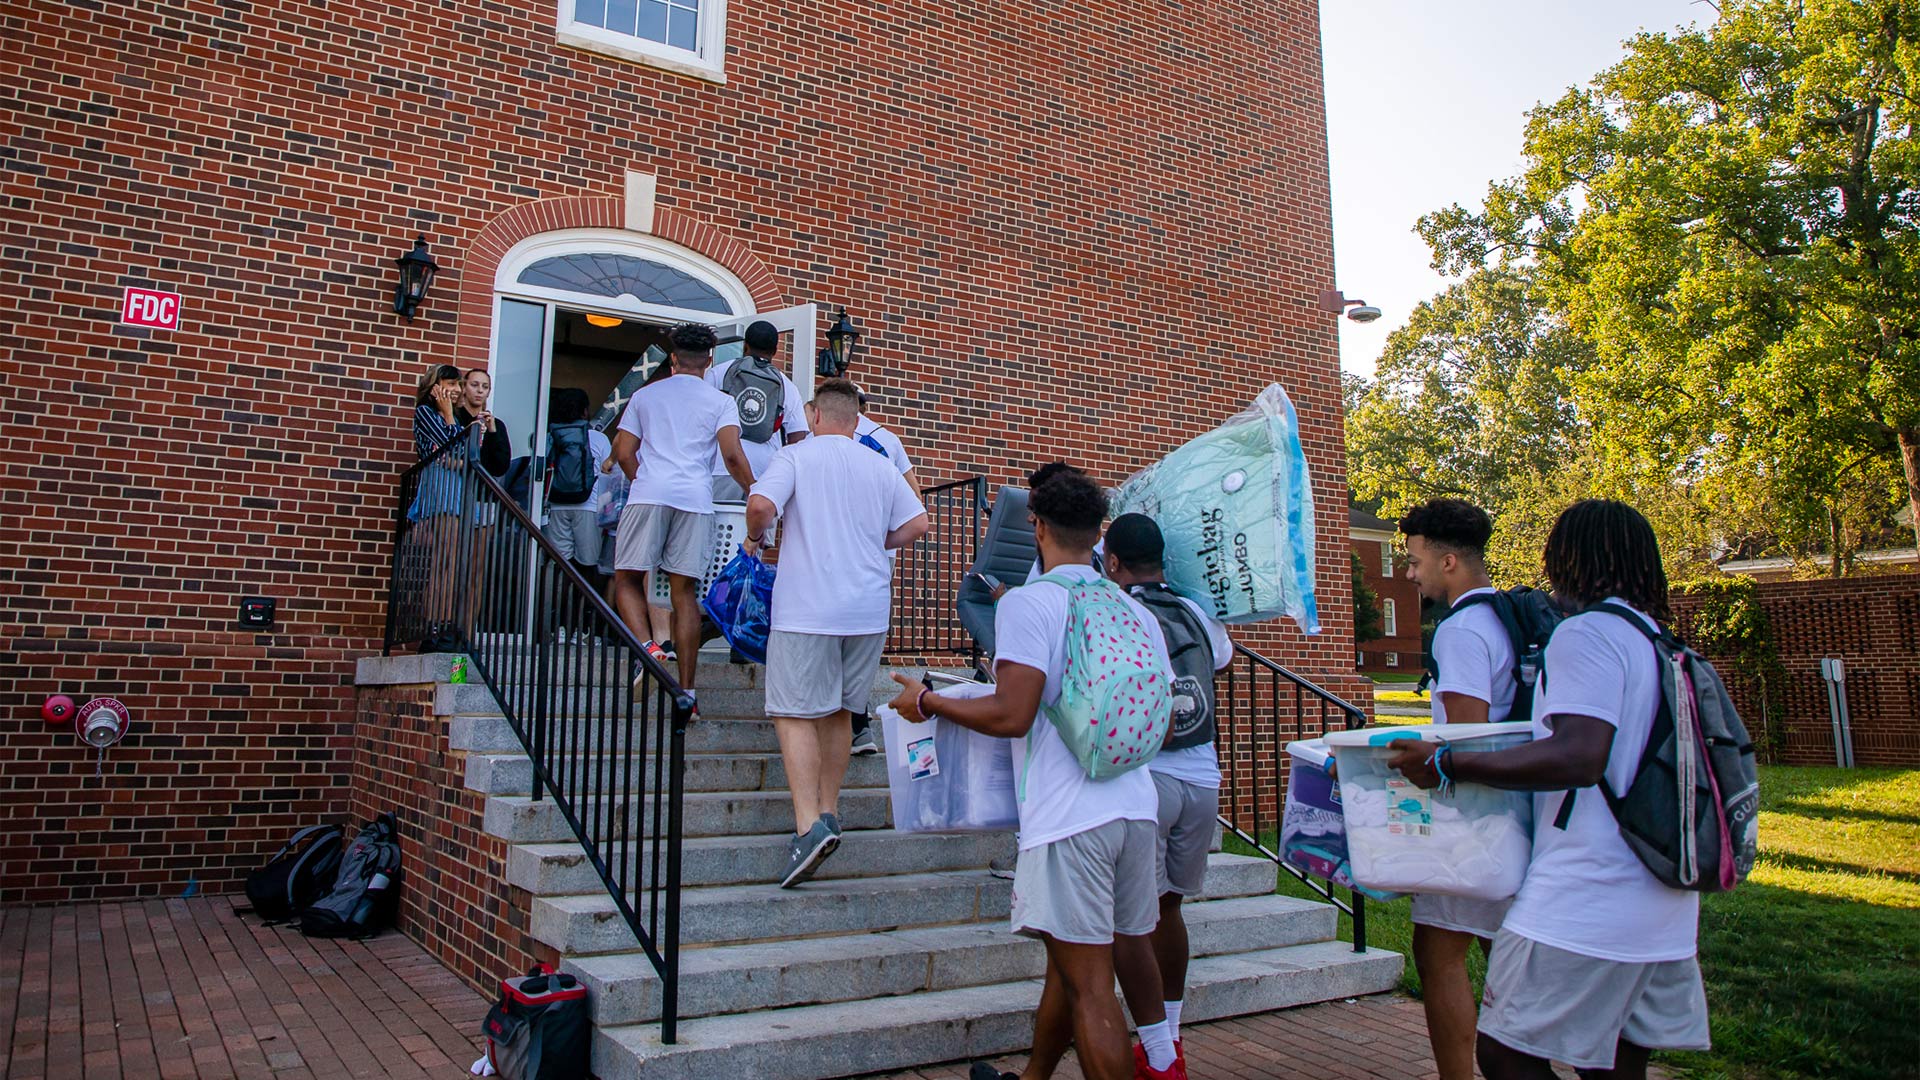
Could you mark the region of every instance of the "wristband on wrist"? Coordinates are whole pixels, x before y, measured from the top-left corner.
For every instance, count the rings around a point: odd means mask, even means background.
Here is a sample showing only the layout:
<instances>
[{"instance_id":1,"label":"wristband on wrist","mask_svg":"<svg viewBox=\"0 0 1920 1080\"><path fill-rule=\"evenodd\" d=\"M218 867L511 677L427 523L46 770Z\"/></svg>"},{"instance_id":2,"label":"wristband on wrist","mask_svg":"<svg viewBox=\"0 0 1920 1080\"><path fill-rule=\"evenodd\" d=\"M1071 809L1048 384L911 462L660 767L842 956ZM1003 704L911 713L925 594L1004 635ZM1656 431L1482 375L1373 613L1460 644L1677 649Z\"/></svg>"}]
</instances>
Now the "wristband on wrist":
<instances>
[{"instance_id":1,"label":"wristband on wrist","mask_svg":"<svg viewBox=\"0 0 1920 1080\"><path fill-rule=\"evenodd\" d=\"M920 714L923 721L933 719L933 715L926 706L926 699L930 691L924 688L917 697L916 702L916 709Z\"/></svg>"}]
</instances>

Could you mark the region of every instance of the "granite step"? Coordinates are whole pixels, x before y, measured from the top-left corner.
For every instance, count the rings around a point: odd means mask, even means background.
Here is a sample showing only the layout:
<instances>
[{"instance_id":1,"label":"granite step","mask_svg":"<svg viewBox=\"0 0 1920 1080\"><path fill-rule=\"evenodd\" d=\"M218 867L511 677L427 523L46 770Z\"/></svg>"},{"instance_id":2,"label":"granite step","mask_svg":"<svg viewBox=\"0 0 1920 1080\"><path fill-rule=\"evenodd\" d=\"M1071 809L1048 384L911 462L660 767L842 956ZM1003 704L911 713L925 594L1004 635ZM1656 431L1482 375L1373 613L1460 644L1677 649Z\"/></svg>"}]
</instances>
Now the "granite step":
<instances>
[{"instance_id":1,"label":"granite step","mask_svg":"<svg viewBox=\"0 0 1920 1080\"><path fill-rule=\"evenodd\" d=\"M615 719L624 725L630 691L620 681L596 686L567 686L551 688L540 694L530 689L516 696L512 687L507 689L517 715L527 715L542 701L546 702L549 718L577 718L598 723ZM715 687L698 690L699 717L704 720L765 720L764 689ZM489 687L473 682L462 684L442 684L435 688L435 714L445 716L474 716L505 715L506 710ZM632 712L636 720L653 716L654 701L635 701Z\"/></svg>"},{"instance_id":2,"label":"granite step","mask_svg":"<svg viewBox=\"0 0 1920 1080\"><path fill-rule=\"evenodd\" d=\"M769 883L689 889L682 891L682 942L689 944L719 944L945 925L1005 918L1010 909L1013 882L979 870L816 881L788 890ZM538 897L533 901L531 932L535 939L558 950L563 957L633 950L639 944L609 895L600 892L568 897ZM1211 854L1200 899L1266 895L1275 890L1277 867L1264 858Z\"/></svg>"},{"instance_id":3,"label":"granite step","mask_svg":"<svg viewBox=\"0 0 1920 1080\"><path fill-rule=\"evenodd\" d=\"M881 1008L867 999L693 1019L682 1022L675 1045L661 1045L659 1024L650 1023L600 1027L595 1034L591 1070L602 1080L710 1080L715 1077L752 1077L756 1080L816 1080L1000 1055L1026 1050L1032 1040L1032 1016L1042 988L1038 978L889 997ZM1183 1024L1386 991L1397 985L1403 961L1398 954L1376 950L1356 954L1344 943L1322 942L1195 959L1190 968Z\"/></svg>"},{"instance_id":4,"label":"granite step","mask_svg":"<svg viewBox=\"0 0 1920 1080\"><path fill-rule=\"evenodd\" d=\"M745 792L789 790L782 758L777 754L687 754L683 771L685 790L692 792ZM470 754L466 762L466 788L477 792L506 795L530 794L532 790L533 768L531 759L524 753ZM565 755L549 766L583 778L587 787L625 787L630 769L635 780L653 784L654 755L635 756ZM883 755L852 757L843 786L854 788L886 787L887 769Z\"/></svg>"},{"instance_id":5,"label":"granite step","mask_svg":"<svg viewBox=\"0 0 1920 1080\"><path fill-rule=\"evenodd\" d=\"M984 869L995 859L1011 861L1015 853L1013 833L990 833L947 835L877 830L848 830L835 854L822 865L817 881L923 872ZM703 837L683 841L682 882L684 887L768 883L785 872L790 834L784 832L766 835ZM578 842L513 845L508 851L506 875L508 884L540 897L590 894L604 887ZM644 882L649 870L644 847L632 848Z\"/></svg>"},{"instance_id":6,"label":"granite step","mask_svg":"<svg viewBox=\"0 0 1920 1080\"><path fill-rule=\"evenodd\" d=\"M681 959L678 1006L682 1019L941 990L1042 977L1045 969L1045 948L1038 940L1013 934L1004 922L999 922L691 949ZM1204 956L1269 949L1326 940L1336 932L1336 910L1327 904L1268 895L1189 903L1184 908L1192 956ZM588 985L596 1023L607 1026L656 1020L659 1016L661 983L650 961L641 953L567 959L562 966Z\"/></svg>"},{"instance_id":7,"label":"granite step","mask_svg":"<svg viewBox=\"0 0 1920 1080\"><path fill-rule=\"evenodd\" d=\"M726 719L703 716L688 726L686 737L687 753L746 754L779 753L777 735L771 722L763 718ZM449 720L449 749L460 752L498 754L525 752L521 740L505 717L496 713L453 715ZM579 732L584 738L617 732L625 739L625 723L606 721L580 727ZM649 726L646 733L650 739L653 731Z\"/></svg>"},{"instance_id":8,"label":"granite step","mask_svg":"<svg viewBox=\"0 0 1920 1080\"><path fill-rule=\"evenodd\" d=\"M708 836L739 836L790 832L793 827L792 802L787 792L698 792L685 795L682 834L685 838ZM483 827L486 832L514 844L555 843L574 839L574 834L551 797L536 801L527 796L491 795L485 802ZM600 822L610 815L630 836L645 837L652 835L653 792L635 793L631 802L620 796L584 799L582 817ZM840 801L840 819L845 830L882 829L890 825L890 799L886 789L845 789Z\"/></svg>"}]
</instances>

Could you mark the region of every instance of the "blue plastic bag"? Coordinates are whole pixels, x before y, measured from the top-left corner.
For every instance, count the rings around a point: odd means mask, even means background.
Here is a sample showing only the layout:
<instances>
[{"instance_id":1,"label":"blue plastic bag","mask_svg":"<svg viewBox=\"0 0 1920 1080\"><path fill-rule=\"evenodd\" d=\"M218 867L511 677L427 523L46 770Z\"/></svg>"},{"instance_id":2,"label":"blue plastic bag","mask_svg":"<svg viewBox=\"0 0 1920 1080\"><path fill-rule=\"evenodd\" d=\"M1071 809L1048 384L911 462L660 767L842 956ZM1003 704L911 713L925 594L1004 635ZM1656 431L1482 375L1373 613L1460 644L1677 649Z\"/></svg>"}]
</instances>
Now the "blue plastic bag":
<instances>
[{"instance_id":1,"label":"blue plastic bag","mask_svg":"<svg viewBox=\"0 0 1920 1080\"><path fill-rule=\"evenodd\" d=\"M1314 507L1309 472L1301 444L1297 414L1283 387L1270 383L1247 409L1128 479L1120 488L1113 514L1139 512L1155 519L1165 537L1164 570L1170 586L1228 623L1246 623L1289 615L1308 635L1320 632L1315 591Z\"/></svg>"},{"instance_id":2,"label":"blue plastic bag","mask_svg":"<svg viewBox=\"0 0 1920 1080\"><path fill-rule=\"evenodd\" d=\"M770 624L771 601L776 570L743 549L715 576L703 600L703 609L735 651L756 663L765 663Z\"/></svg>"}]
</instances>

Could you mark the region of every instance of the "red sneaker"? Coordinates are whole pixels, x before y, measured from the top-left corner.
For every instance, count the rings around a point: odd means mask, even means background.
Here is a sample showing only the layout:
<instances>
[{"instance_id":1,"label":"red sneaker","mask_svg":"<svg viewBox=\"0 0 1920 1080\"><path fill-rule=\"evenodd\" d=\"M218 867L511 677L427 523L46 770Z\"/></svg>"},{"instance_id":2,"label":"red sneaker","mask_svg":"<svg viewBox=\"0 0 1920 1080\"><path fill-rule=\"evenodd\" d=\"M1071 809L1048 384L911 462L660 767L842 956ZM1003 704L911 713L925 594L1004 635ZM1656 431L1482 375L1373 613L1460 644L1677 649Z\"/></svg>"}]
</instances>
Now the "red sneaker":
<instances>
[{"instance_id":1,"label":"red sneaker","mask_svg":"<svg viewBox=\"0 0 1920 1080\"><path fill-rule=\"evenodd\" d=\"M1166 1070L1155 1070L1150 1065L1143 1045L1137 1044L1133 1045L1135 1068L1135 1080L1187 1080L1183 1061L1177 1055L1174 1063Z\"/></svg>"},{"instance_id":2,"label":"red sneaker","mask_svg":"<svg viewBox=\"0 0 1920 1080\"><path fill-rule=\"evenodd\" d=\"M1174 1043L1176 1052L1176 1067L1180 1074L1182 1080L1186 1080L1187 1070L1184 1054L1183 1039L1176 1039Z\"/></svg>"}]
</instances>

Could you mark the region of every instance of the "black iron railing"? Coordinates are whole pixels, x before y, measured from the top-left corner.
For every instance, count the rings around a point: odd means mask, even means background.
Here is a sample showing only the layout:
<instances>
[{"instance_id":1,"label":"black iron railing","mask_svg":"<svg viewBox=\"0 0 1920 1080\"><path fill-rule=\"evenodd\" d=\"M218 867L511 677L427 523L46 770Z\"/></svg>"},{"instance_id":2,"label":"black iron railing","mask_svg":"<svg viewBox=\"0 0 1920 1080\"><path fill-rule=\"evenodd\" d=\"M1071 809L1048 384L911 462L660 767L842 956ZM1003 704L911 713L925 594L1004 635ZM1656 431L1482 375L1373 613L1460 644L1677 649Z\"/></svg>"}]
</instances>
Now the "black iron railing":
<instances>
[{"instance_id":1,"label":"black iron railing","mask_svg":"<svg viewBox=\"0 0 1920 1080\"><path fill-rule=\"evenodd\" d=\"M954 654L978 661L978 646L957 619L955 606L965 574L973 565L979 548L988 509L986 478L978 476L923 489L920 495L929 515L930 530L920 541L902 551L896 560L891 628L886 648L888 655L925 658Z\"/></svg>"},{"instance_id":2,"label":"black iron railing","mask_svg":"<svg viewBox=\"0 0 1920 1080\"><path fill-rule=\"evenodd\" d=\"M1234 662L1216 676L1217 746L1224 780L1220 821L1227 830L1352 918L1354 951L1366 949L1364 895L1351 891L1343 902L1331 884L1315 879L1285 861L1279 851L1278 832L1284 804L1289 742L1320 737L1330 732L1366 726L1365 712L1245 646L1236 644Z\"/></svg>"},{"instance_id":3,"label":"black iron railing","mask_svg":"<svg viewBox=\"0 0 1920 1080\"><path fill-rule=\"evenodd\" d=\"M385 648L431 644L468 654L471 679L487 686L533 762L532 798L551 799L577 837L596 873L662 980L661 1039L676 1041L685 735L694 704L667 670L648 654L609 604L554 546L501 486L477 464L478 430L466 431L406 473L400 482Z\"/></svg>"}]
</instances>

